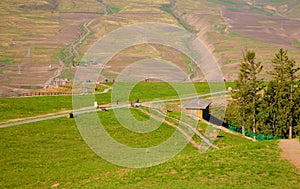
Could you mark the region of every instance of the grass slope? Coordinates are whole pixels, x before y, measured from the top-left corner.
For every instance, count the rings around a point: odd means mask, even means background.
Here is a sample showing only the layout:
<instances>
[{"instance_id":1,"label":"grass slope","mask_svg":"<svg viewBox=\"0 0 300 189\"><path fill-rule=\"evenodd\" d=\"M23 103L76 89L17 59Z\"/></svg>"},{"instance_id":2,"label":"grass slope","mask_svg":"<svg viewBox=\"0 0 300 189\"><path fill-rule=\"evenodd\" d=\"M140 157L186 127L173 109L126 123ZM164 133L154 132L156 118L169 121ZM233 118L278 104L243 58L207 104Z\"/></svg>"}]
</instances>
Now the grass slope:
<instances>
[{"instance_id":1,"label":"grass slope","mask_svg":"<svg viewBox=\"0 0 300 189\"><path fill-rule=\"evenodd\" d=\"M279 151L277 142L260 142L254 143L250 141L223 133L219 134L216 144L223 148L219 150L212 150L200 155L196 149L189 145L178 155L173 159L164 164L150 168L138 169L129 169L112 165L94 154L83 141L78 132L74 120L61 119L53 120L10 128L0 129L0 188L48 188L59 183L59 188L166 188L281 188L297 188L300 184L300 179L296 169L288 162L279 158ZM112 112L105 112L106 127L119 140L130 145L137 145L145 142L149 145L157 144L173 130L162 125L159 133L150 133L149 138L137 137L132 137L132 133L123 131L119 133L120 127L112 115Z\"/></svg>"},{"instance_id":2,"label":"grass slope","mask_svg":"<svg viewBox=\"0 0 300 189\"><path fill-rule=\"evenodd\" d=\"M221 148L217 150L211 150L201 154L189 143L182 152L166 163L154 167L139 169L132 169L116 166L97 156L84 141L78 132L75 121L71 119L61 118L13 127L0 129L0 188L48 188L56 186L62 188L194 188L282 188L283 184L286 188L298 188L300 181L298 170L287 161L280 158L280 152L277 141L255 142L221 132L214 143ZM172 135L175 129L163 123L158 129L150 133L140 134L125 129L116 118L113 111L99 112L99 116L107 132L117 141L123 144L138 148L156 146ZM7 112L1 116L2 120L61 110L62 107L71 108L71 97L65 96L61 97L44 97L13 99L1 99L1 110ZM175 92L167 83L140 83L133 90L130 98L152 99L157 97L162 98L177 96ZM146 121L149 117L138 110L132 109L131 114L140 121ZM198 93L205 93L209 91L206 83L195 83ZM102 103L110 102L110 93L102 95L98 95L97 99ZM179 114L175 111L169 113L170 116L178 118ZM143 93L150 88L155 89L148 93ZM203 123L199 123L202 128L207 127Z\"/></svg>"}]
</instances>

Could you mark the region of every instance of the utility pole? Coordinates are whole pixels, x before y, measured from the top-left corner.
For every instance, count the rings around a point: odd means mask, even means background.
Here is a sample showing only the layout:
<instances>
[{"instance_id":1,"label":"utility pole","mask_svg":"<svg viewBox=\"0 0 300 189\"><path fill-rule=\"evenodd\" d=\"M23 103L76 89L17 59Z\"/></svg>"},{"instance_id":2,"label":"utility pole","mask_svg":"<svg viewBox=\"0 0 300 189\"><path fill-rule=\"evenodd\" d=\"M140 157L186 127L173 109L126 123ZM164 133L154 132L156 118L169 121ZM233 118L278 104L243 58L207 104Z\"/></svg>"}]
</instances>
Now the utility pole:
<instances>
[{"instance_id":1,"label":"utility pole","mask_svg":"<svg viewBox=\"0 0 300 189\"><path fill-rule=\"evenodd\" d=\"M18 64L18 74L21 74L21 64Z\"/></svg>"},{"instance_id":2,"label":"utility pole","mask_svg":"<svg viewBox=\"0 0 300 189\"><path fill-rule=\"evenodd\" d=\"M27 57L31 57L31 50L32 49L28 48L28 53Z\"/></svg>"},{"instance_id":3,"label":"utility pole","mask_svg":"<svg viewBox=\"0 0 300 189\"><path fill-rule=\"evenodd\" d=\"M281 20L281 25L280 29L283 30L284 30L283 20L282 22Z\"/></svg>"}]
</instances>

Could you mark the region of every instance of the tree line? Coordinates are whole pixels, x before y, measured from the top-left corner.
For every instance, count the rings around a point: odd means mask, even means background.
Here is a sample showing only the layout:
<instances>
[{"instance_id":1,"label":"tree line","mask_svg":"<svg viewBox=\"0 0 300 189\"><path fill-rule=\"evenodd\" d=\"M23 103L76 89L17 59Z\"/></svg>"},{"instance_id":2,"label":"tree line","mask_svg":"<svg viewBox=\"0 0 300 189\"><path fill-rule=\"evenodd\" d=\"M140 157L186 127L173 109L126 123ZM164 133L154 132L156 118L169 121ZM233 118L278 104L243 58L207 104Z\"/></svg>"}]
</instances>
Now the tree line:
<instances>
[{"instance_id":1,"label":"tree line","mask_svg":"<svg viewBox=\"0 0 300 189\"><path fill-rule=\"evenodd\" d=\"M240 64L240 70L238 79L235 82L236 90L233 91L233 99L228 108L227 117L229 124L242 127L243 134L245 134L245 130L254 132L254 136L260 134L283 137L291 139L293 137L299 135L300 129L300 83L297 74L300 68L296 66L295 60L289 57L287 50L280 49L275 55L271 62L272 62L273 70L266 73L271 77L271 81L265 81L259 77L259 75L263 69L262 63L256 60L256 56L255 52L246 50L243 54L243 59Z\"/></svg>"}]
</instances>

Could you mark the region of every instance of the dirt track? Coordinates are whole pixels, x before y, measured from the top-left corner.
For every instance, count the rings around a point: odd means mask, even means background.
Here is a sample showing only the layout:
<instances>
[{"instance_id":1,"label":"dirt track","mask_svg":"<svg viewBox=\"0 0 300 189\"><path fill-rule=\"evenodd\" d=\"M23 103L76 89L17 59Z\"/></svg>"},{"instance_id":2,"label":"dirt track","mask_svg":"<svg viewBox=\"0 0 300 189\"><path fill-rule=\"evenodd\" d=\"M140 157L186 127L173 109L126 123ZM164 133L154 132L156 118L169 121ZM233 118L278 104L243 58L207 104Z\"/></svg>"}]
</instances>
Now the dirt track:
<instances>
[{"instance_id":1,"label":"dirt track","mask_svg":"<svg viewBox=\"0 0 300 189\"><path fill-rule=\"evenodd\" d=\"M281 156L286 159L288 160L294 165L298 168L300 169L300 142L296 139L292 140L284 140L280 141L279 146L282 150Z\"/></svg>"},{"instance_id":2,"label":"dirt track","mask_svg":"<svg viewBox=\"0 0 300 189\"><path fill-rule=\"evenodd\" d=\"M54 79L60 76L64 68L64 64L60 59L59 62L59 66L57 70L55 72L53 77L52 77L48 80L47 81L44 86L44 88L48 87L53 81Z\"/></svg>"}]
</instances>

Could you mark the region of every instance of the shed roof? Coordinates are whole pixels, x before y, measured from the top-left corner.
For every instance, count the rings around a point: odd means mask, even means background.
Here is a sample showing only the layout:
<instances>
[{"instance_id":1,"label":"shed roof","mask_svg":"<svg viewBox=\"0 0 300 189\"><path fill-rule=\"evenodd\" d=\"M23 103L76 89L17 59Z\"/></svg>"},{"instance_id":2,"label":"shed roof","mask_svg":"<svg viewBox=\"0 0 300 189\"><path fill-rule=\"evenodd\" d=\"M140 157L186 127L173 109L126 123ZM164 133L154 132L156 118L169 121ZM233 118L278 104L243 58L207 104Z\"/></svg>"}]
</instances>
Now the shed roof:
<instances>
[{"instance_id":1,"label":"shed roof","mask_svg":"<svg viewBox=\"0 0 300 189\"><path fill-rule=\"evenodd\" d=\"M207 108L212 102L212 101L200 98L196 98L198 99L195 99L191 101L185 105L184 106L185 109L196 110L203 110Z\"/></svg>"}]
</instances>

